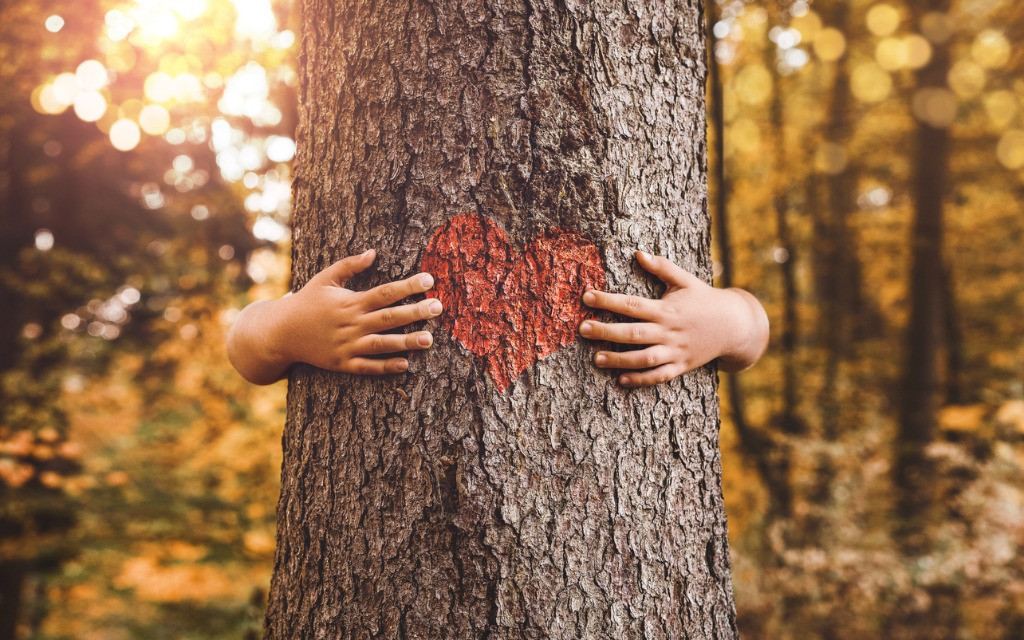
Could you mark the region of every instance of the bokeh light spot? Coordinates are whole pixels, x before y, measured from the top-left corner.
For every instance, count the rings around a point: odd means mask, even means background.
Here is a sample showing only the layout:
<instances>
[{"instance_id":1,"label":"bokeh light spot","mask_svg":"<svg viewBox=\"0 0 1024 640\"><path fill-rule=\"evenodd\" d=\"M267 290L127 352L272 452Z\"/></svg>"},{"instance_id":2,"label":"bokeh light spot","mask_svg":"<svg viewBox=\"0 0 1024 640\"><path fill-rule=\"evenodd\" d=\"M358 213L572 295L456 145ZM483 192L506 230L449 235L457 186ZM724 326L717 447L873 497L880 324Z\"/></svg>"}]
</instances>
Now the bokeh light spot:
<instances>
[{"instance_id":1,"label":"bokeh light spot","mask_svg":"<svg viewBox=\"0 0 1024 640\"><path fill-rule=\"evenodd\" d=\"M37 250L42 251L50 251L54 246L55 242L55 238L53 234L49 229L38 229L34 236L34 243Z\"/></svg>"},{"instance_id":2,"label":"bokeh light spot","mask_svg":"<svg viewBox=\"0 0 1024 640\"><path fill-rule=\"evenodd\" d=\"M823 26L822 20L818 14L812 11L808 11L802 15L794 18L791 22L791 27L800 32L803 41L808 42L812 42L820 32Z\"/></svg>"},{"instance_id":3,"label":"bokeh light spot","mask_svg":"<svg viewBox=\"0 0 1024 640\"><path fill-rule=\"evenodd\" d=\"M82 62L77 68L75 74L76 79L83 90L90 91L97 91L106 85L108 81L108 74L105 66L97 60L90 59Z\"/></svg>"},{"instance_id":4,"label":"bokeh light spot","mask_svg":"<svg viewBox=\"0 0 1024 640\"><path fill-rule=\"evenodd\" d=\"M54 95L59 102L67 107L73 104L75 98L80 90L80 87L74 74L70 73L61 73L53 80Z\"/></svg>"},{"instance_id":5,"label":"bokeh light spot","mask_svg":"<svg viewBox=\"0 0 1024 640\"><path fill-rule=\"evenodd\" d=\"M267 141L266 153L269 160L273 162L287 162L293 159L296 149L294 141L287 137L281 136L270 136Z\"/></svg>"},{"instance_id":6,"label":"bokeh light spot","mask_svg":"<svg viewBox=\"0 0 1024 640\"><path fill-rule=\"evenodd\" d=\"M68 108L69 104L58 98L56 90L53 85L45 85L40 92L39 97L39 105L43 112L52 115L60 114Z\"/></svg>"},{"instance_id":7,"label":"bokeh light spot","mask_svg":"<svg viewBox=\"0 0 1024 640\"><path fill-rule=\"evenodd\" d=\"M873 103L880 102L889 96L892 88L892 80L891 75L874 63L864 63L855 68L850 78L851 91L856 98L864 102Z\"/></svg>"},{"instance_id":8,"label":"bokeh light spot","mask_svg":"<svg viewBox=\"0 0 1024 640\"><path fill-rule=\"evenodd\" d=\"M163 72L154 72L147 77L144 83L144 91L145 95L150 101L158 103L169 101L174 94L175 88L174 80L167 74Z\"/></svg>"},{"instance_id":9,"label":"bokeh light spot","mask_svg":"<svg viewBox=\"0 0 1024 640\"><path fill-rule=\"evenodd\" d=\"M132 120L124 118L115 122L111 127L109 135L112 145L117 149L121 151L128 151L135 148L139 143L141 139L141 133L137 124Z\"/></svg>"},{"instance_id":10,"label":"bokeh light spot","mask_svg":"<svg viewBox=\"0 0 1024 640\"><path fill-rule=\"evenodd\" d=\"M956 96L946 88L923 88L915 93L912 102L912 109L915 116L920 120L936 128L946 128L954 122L957 113L958 105Z\"/></svg>"},{"instance_id":11,"label":"bokeh light spot","mask_svg":"<svg viewBox=\"0 0 1024 640\"><path fill-rule=\"evenodd\" d=\"M65 24L64 19L59 15L55 14L49 16L44 23L45 27L49 32L54 33L61 31Z\"/></svg>"},{"instance_id":12,"label":"bokeh light spot","mask_svg":"<svg viewBox=\"0 0 1024 640\"><path fill-rule=\"evenodd\" d=\"M932 47L928 40L924 37L918 34L910 34L904 38L904 44L906 51L906 66L912 69L920 69L929 63L933 55Z\"/></svg>"},{"instance_id":13,"label":"bokeh light spot","mask_svg":"<svg viewBox=\"0 0 1024 640\"><path fill-rule=\"evenodd\" d=\"M106 99L97 91L86 91L78 94L75 99L74 104L74 110L76 115L82 120L86 122L94 122L100 119L106 111L107 107Z\"/></svg>"},{"instance_id":14,"label":"bokeh light spot","mask_svg":"<svg viewBox=\"0 0 1024 640\"><path fill-rule=\"evenodd\" d=\"M761 134L756 122L748 118L743 118L738 120L730 127L729 134L726 138L727 147L745 153L751 153L755 151L760 147L761 141Z\"/></svg>"},{"instance_id":15,"label":"bokeh light spot","mask_svg":"<svg viewBox=\"0 0 1024 640\"><path fill-rule=\"evenodd\" d=\"M1011 130L1004 133L999 142L997 148L997 155L999 162L1009 169L1016 170L1024 168L1024 130Z\"/></svg>"},{"instance_id":16,"label":"bokeh light spot","mask_svg":"<svg viewBox=\"0 0 1024 640\"><path fill-rule=\"evenodd\" d=\"M773 89L771 73L766 67L760 64L750 64L742 69L738 74L735 81L735 86L741 100L746 103L755 106L762 104L771 97Z\"/></svg>"},{"instance_id":17,"label":"bokeh light spot","mask_svg":"<svg viewBox=\"0 0 1024 640\"><path fill-rule=\"evenodd\" d=\"M1009 62L1011 51L1010 43L1002 32L994 29L987 29L978 34L971 47L971 56L981 67L992 69L1004 67Z\"/></svg>"},{"instance_id":18,"label":"bokeh light spot","mask_svg":"<svg viewBox=\"0 0 1024 640\"><path fill-rule=\"evenodd\" d=\"M987 93L983 99L983 103L988 116L994 126L1001 129L1007 127L1014 119L1018 112L1018 103L1015 95L1009 91L1004 90Z\"/></svg>"},{"instance_id":19,"label":"bokeh light spot","mask_svg":"<svg viewBox=\"0 0 1024 640\"><path fill-rule=\"evenodd\" d=\"M958 95L965 98L975 97L983 91L986 83L986 74L984 68L971 60L960 60L954 64L948 75L949 87Z\"/></svg>"},{"instance_id":20,"label":"bokeh light spot","mask_svg":"<svg viewBox=\"0 0 1024 640\"><path fill-rule=\"evenodd\" d=\"M883 39L876 45L875 54L875 58L880 67L887 71L895 71L907 66L908 56L907 49L903 40L895 37L888 37Z\"/></svg>"},{"instance_id":21,"label":"bokeh light spot","mask_svg":"<svg viewBox=\"0 0 1024 640\"><path fill-rule=\"evenodd\" d=\"M815 54L822 60L826 62L833 62L839 60L844 54L846 50L846 39L844 34L839 30L832 28L826 28L821 31L815 39L813 47Z\"/></svg>"},{"instance_id":22,"label":"bokeh light spot","mask_svg":"<svg viewBox=\"0 0 1024 640\"><path fill-rule=\"evenodd\" d=\"M880 3L875 5L869 9L866 18L868 28L875 36L887 36L892 34L898 29L901 19L899 10L894 6L884 3Z\"/></svg>"},{"instance_id":23,"label":"bokeh light spot","mask_svg":"<svg viewBox=\"0 0 1024 640\"><path fill-rule=\"evenodd\" d=\"M147 134L156 136L164 134L170 128L170 115L166 108L161 105L147 105L139 113L138 118L141 129Z\"/></svg>"},{"instance_id":24,"label":"bokeh light spot","mask_svg":"<svg viewBox=\"0 0 1024 640\"><path fill-rule=\"evenodd\" d=\"M922 17L920 25L922 34L933 44L944 44L951 38L953 30L953 25L952 20L947 14L940 12L929 12Z\"/></svg>"}]
</instances>

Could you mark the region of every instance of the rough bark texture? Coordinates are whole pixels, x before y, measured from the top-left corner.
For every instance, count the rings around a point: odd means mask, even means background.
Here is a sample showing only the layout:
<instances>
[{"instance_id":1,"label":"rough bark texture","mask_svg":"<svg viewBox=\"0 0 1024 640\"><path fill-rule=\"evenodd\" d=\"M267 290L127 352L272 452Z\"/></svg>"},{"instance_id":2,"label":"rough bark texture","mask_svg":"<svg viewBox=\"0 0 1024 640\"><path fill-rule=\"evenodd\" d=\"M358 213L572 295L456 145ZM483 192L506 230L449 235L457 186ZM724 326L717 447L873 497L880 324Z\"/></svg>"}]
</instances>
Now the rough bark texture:
<instances>
[{"instance_id":1,"label":"rough bark texture","mask_svg":"<svg viewBox=\"0 0 1024 640\"><path fill-rule=\"evenodd\" d=\"M628 392L590 364L595 346L575 340L528 366L504 387L489 371L510 371L475 355L440 322L430 322L436 346L411 358L411 372L391 379L360 379L297 366L292 373L285 435L277 553L266 626L268 638L736 638L720 465L715 369L712 364L656 389ZM499 228L512 254L567 232L596 246L609 289L652 295L659 290L632 265L637 247L667 255L710 282L705 153L703 5L699 2L594 1L349 3L333 0L305 0L293 273L296 288L334 259L376 246L380 255L374 273L352 284L358 288L415 273L426 259L429 241L456 216L474 216L482 229ZM522 301L504 296L501 282L495 295L507 305L537 305L546 294L526 287ZM511 323L492 322L483 331L514 332Z\"/></svg>"}]
</instances>

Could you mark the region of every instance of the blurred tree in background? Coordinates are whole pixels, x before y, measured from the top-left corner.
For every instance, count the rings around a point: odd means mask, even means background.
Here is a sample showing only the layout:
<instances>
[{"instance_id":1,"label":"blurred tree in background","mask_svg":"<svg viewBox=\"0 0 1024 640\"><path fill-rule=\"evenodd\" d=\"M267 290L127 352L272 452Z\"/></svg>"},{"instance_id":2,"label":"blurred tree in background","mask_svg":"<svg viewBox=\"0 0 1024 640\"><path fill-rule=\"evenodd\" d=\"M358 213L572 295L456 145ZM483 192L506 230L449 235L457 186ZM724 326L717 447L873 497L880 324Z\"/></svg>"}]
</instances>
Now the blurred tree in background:
<instances>
[{"instance_id":1,"label":"blurred tree in background","mask_svg":"<svg viewBox=\"0 0 1024 640\"><path fill-rule=\"evenodd\" d=\"M276 295L284 278L275 242L287 238L293 97L288 6L257 2L192 2L5 2L0 9L0 57L6 88L0 99L0 199L3 203L0 267L4 304L0 327L0 638L12 638L19 620L21 636L173 637L191 628L211 637L257 629L272 543L280 392L256 394L222 365L222 331L248 287L271 280Z\"/></svg>"},{"instance_id":2,"label":"blurred tree in background","mask_svg":"<svg viewBox=\"0 0 1024 640\"><path fill-rule=\"evenodd\" d=\"M723 458L737 605L746 638L1018 638L1024 628L1024 231L1024 5L1014 0L708 2L711 173L718 284L747 287L763 300L773 322L773 346L757 368L724 380ZM18 638L258 638L272 558L284 388L250 388L229 368L221 347L225 328L246 301L283 294L287 276L296 9L289 0L4 0L0 2L0 301L0 639Z\"/></svg>"}]
</instances>

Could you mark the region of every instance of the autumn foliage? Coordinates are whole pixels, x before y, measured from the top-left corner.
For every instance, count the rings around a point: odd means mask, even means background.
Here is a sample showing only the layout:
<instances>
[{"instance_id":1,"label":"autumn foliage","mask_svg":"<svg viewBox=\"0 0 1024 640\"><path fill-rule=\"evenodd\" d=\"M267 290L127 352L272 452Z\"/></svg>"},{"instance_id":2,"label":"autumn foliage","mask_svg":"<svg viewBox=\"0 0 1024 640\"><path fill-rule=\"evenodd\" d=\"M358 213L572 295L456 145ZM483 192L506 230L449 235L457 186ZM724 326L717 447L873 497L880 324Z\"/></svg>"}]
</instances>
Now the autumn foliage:
<instances>
[{"instance_id":1,"label":"autumn foliage","mask_svg":"<svg viewBox=\"0 0 1024 640\"><path fill-rule=\"evenodd\" d=\"M746 638L1018 638L1024 625L1024 226L1019 203L1024 192L1024 9L1014 0L797 1L709 3L709 161L718 284L745 287L761 298L772 320L773 346L754 370L722 378L724 470L737 606ZM272 560L285 388L247 386L224 357L223 333L247 301L284 294L287 284L297 8L288 0L92 0L61 2L0 3L0 293L0 638L259 638ZM496 358L494 368L511 377L523 364Z\"/></svg>"}]
</instances>

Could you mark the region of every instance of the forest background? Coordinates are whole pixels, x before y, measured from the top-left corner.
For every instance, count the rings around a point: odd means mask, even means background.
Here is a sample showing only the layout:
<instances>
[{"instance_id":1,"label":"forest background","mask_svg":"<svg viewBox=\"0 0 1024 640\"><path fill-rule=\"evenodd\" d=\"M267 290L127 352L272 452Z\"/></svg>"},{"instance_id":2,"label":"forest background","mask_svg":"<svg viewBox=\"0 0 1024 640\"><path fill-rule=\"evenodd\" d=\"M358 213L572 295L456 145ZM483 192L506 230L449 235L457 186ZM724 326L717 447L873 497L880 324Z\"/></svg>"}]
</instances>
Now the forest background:
<instances>
[{"instance_id":1,"label":"forest background","mask_svg":"<svg viewBox=\"0 0 1024 640\"><path fill-rule=\"evenodd\" d=\"M771 349L754 370L722 378L724 481L740 629L749 638L863 637L1014 638L1024 629L1024 220L1024 6L1014 0L841 1L709 3L709 167L717 285L747 287L763 301L774 327ZM272 561L285 385L253 388L233 372L223 353L224 332L245 303L284 294L288 281L298 13L294 0L5 0L0 3L0 348L0 639L259 638Z\"/></svg>"}]
</instances>

